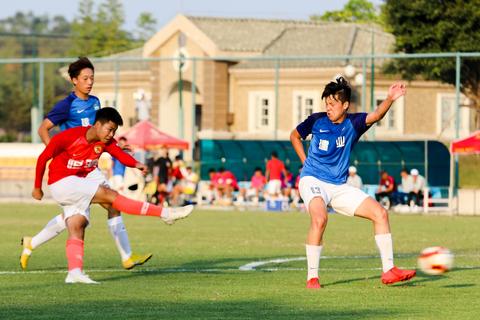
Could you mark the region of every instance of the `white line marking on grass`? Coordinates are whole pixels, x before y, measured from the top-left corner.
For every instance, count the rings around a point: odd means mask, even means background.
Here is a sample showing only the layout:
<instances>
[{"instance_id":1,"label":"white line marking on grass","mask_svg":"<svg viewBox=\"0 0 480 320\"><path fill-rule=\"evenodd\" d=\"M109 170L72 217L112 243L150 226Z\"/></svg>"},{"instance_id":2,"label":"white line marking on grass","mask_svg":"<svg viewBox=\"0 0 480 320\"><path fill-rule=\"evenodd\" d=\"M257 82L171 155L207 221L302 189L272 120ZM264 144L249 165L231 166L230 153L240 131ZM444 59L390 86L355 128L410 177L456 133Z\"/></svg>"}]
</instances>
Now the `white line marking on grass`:
<instances>
[{"instance_id":1,"label":"white line marking on grass","mask_svg":"<svg viewBox=\"0 0 480 320\"><path fill-rule=\"evenodd\" d=\"M239 267L239 270L244 271L254 271L257 267L262 266L268 264L274 263L278 264L293 261L305 261L307 257L296 257L292 258L280 258L268 260L258 261L252 262ZM379 258L379 255L369 255L367 256L321 256L321 260L330 259L370 259ZM411 254L406 254L404 255L396 255L397 258L416 256ZM284 268L281 269L284 270ZM261 269L264 270L266 269ZM361 269L364 270L366 269Z\"/></svg>"},{"instance_id":2,"label":"white line marking on grass","mask_svg":"<svg viewBox=\"0 0 480 320\"><path fill-rule=\"evenodd\" d=\"M273 263L277 263L278 264L293 261L302 261L306 260L306 257L296 257L294 258L283 258L268 260L252 262L239 267L239 270L244 271L252 271L256 268L260 266Z\"/></svg>"}]
</instances>

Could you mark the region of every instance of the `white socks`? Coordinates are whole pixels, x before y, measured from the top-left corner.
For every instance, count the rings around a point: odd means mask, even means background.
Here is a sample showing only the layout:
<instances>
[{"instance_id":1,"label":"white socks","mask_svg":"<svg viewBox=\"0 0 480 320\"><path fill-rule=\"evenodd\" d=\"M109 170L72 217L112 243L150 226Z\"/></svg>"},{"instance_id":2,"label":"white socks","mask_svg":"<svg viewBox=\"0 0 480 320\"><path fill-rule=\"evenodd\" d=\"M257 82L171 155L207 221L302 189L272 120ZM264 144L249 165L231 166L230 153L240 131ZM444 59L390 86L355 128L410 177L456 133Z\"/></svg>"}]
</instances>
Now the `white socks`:
<instances>
[{"instance_id":1,"label":"white socks","mask_svg":"<svg viewBox=\"0 0 480 320\"><path fill-rule=\"evenodd\" d=\"M62 231L66 229L66 225L64 220L62 214L59 214L48 222L46 226L36 235L32 238L31 245L33 249L52 239L62 232Z\"/></svg>"},{"instance_id":2,"label":"white socks","mask_svg":"<svg viewBox=\"0 0 480 320\"><path fill-rule=\"evenodd\" d=\"M387 234L383 234L375 235L375 241L380 252L381 259L382 263L383 272L387 272L388 271L392 268L394 267L393 258L393 248L391 232Z\"/></svg>"},{"instance_id":3,"label":"white socks","mask_svg":"<svg viewBox=\"0 0 480 320\"><path fill-rule=\"evenodd\" d=\"M127 232L121 216L119 216L107 220L109 230L114 240L118 250L121 256L122 261L127 260L132 254L129 241Z\"/></svg>"},{"instance_id":4,"label":"white socks","mask_svg":"<svg viewBox=\"0 0 480 320\"><path fill-rule=\"evenodd\" d=\"M321 253L323 246L310 245L306 244L307 267L308 272L307 276L307 280L309 280L313 278L318 278L318 275L319 265Z\"/></svg>"}]
</instances>

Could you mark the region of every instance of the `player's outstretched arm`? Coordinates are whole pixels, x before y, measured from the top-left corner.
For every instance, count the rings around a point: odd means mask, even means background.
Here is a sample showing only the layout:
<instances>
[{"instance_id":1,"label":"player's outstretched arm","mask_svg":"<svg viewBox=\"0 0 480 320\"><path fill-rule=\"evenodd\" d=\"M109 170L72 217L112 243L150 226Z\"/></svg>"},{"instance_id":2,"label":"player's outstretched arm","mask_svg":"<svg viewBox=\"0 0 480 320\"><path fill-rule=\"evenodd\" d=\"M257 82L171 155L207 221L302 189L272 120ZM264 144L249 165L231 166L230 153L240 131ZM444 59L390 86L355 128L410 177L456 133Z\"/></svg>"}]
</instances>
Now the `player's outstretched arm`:
<instances>
[{"instance_id":1,"label":"player's outstretched arm","mask_svg":"<svg viewBox=\"0 0 480 320\"><path fill-rule=\"evenodd\" d=\"M294 149L296 152L303 166L306 156L304 148L302 143L300 134L298 133L297 129L293 129L290 136L290 140Z\"/></svg>"},{"instance_id":2,"label":"player's outstretched arm","mask_svg":"<svg viewBox=\"0 0 480 320\"><path fill-rule=\"evenodd\" d=\"M366 120L366 125L371 125L379 121L383 118L390 108L393 102L405 94L406 88L405 84L401 83L394 83L388 90L387 98L372 112L367 115Z\"/></svg>"}]
</instances>

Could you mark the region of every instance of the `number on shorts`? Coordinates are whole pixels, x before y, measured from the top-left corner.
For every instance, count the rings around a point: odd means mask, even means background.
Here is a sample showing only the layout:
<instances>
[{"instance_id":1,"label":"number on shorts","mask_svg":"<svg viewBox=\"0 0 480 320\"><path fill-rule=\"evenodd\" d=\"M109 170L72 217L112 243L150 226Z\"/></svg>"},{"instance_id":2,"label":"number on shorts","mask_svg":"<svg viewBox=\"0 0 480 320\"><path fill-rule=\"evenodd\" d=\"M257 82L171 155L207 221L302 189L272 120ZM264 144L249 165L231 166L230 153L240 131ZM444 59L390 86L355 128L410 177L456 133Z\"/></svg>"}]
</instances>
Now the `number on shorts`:
<instances>
[{"instance_id":1,"label":"number on shorts","mask_svg":"<svg viewBox=\"0 0 480 320\"><path fill-rule=\"evenodd\" d=\"M320 187L314 186L315 187L311 187L311 192L314 194L321 194L321 190Z\"/></svg>"}]
</instances>

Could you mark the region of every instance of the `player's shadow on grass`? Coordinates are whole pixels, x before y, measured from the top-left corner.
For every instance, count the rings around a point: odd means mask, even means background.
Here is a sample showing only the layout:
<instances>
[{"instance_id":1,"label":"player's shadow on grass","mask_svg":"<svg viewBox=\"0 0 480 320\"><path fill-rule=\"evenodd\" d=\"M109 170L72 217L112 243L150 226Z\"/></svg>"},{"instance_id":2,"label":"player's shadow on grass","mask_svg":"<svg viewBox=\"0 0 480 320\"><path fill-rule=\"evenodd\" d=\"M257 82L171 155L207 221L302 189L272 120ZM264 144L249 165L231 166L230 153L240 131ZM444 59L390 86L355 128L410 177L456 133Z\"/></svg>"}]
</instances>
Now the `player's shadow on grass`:
<instances>
[{"instance_id":1,"label":"player's shadow on grass","mask_svg":"<svg viewBox=\"0 0 480 320\"><path fill-rule=\"evenodd\" d=\"M157 274L196 273L221 274L225 272L250 272L248 271L241 271L238 267L252 262L268 260L279 258L277 257L261 257L263 258L255 257L246 258L244 257L241 258L227 258L212 260L196 260L170 267L138 267L130 272L121 273L105 277L101 277L97 280L101 281L120 280L135 277L149 276ZM255 271L266 271L261 269ZM290 256L294 258L298 256Z\"/></svg>"},{"instance_id":2,"label":"player's shadow on grass","mask_svg":"<svg viewBox=\"0 0 480 320\"><path fill-rule=\"evenodd\" d=\"M332 286L349 283L361 281L364 281L376 279L380 279L380 276L372 276L368 277L361 277L349 279L340 280L328 283L323 283L320 285L324 288L327 287Z\"/></svg>"}]
</instances>

